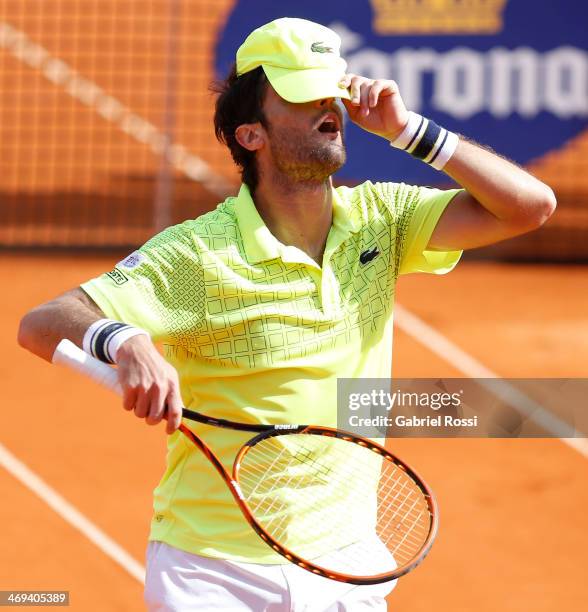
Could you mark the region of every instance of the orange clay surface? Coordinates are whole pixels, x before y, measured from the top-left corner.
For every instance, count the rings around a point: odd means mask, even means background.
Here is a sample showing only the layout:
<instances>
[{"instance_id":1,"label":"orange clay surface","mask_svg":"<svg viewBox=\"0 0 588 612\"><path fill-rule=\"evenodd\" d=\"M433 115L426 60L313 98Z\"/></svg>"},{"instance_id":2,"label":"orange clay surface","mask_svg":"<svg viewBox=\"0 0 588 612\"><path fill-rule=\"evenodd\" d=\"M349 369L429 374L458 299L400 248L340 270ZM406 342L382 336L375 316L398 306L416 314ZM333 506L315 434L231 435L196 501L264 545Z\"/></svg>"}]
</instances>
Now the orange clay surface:
<instances>
[{"instance_id":1,"label":"orange clay surface","mask_svg":"<svg viewBox=\"0 0 588 612\"><path fill-rule=\"evenodd\" d=\"M390 599L389 609L399 612L439 611L456 612L571 612L585 610L588 599L588 532L585 513L588 506L588 459L558 440L433 440L401 439L391 442L392 449L422 472L437 494L442 513L440 534L429 556L419 569L401 580ZM49 365L16 347L15 336L19 318L28 309L113 266L115 256L0 255L0 272L3 283L0 374L3 390L0 443L142 563L150 517L151 493L163 469L165 436L163 428L148 428L119 407L117 398L73 374ZM542 267L463 263L447 277L416 275L400 280L397 301L498 374L507 377L586 377L588 373L588 268L579 267ZM142 611L142 586L5 470L0 468L0 589L70 590L71 611ZM427 346L396 329L394 375L403 377L462 376L457 367L434 355Z\"/></svg>"}]
</instances>

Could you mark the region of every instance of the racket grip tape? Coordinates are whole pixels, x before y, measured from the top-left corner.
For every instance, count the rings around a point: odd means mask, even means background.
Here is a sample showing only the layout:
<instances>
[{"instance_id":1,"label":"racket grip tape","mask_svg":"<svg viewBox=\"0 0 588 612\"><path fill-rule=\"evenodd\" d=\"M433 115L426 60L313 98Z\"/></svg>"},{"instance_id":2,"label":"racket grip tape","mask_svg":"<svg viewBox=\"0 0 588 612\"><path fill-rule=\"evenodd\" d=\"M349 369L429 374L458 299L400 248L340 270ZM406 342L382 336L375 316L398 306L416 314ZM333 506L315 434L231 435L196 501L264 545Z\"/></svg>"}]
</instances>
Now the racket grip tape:
<instances>
[{"instance_id":1,"label":"racket grip tape","mask_svg":"<svg viewBox=\"0 0 588 612\"><path fill-rule=\"evenodd\" d=\"M52 357L52 363L66 366L90 378L99 384L122 396L122 389L118 381L118 375L115 369L93 357L82 350L69 340L63 338L57 346Z\"/></svg>"}]
</instances>

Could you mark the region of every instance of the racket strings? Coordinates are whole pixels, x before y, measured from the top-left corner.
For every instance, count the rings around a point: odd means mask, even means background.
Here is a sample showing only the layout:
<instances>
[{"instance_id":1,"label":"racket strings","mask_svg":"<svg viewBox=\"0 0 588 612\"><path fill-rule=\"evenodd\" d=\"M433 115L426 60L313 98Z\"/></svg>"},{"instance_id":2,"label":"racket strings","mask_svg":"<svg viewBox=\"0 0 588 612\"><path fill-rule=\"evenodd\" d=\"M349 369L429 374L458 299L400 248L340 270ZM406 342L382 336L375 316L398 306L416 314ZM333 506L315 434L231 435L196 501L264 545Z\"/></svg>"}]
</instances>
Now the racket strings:
<instances>
[{"instance_id":1,"label":"racket strings","mask_svg":"<svg viewBox=\"0 0 588 612\"><path fill-rule=\"evenodd\" d=\"M409 539L409 543L421 544L424 532L425 538L428 531L428 519L425 525L426 529L418 529L420 520L423 515L423 509L419 507L419 496L407 488L400 497L401 489L407 485L396 482L400 490L388 489L395 494L392 498L386 498L387 508L386 516L382 516L376 530L389 544L394 522L408 525L405 535L393 549L396 553L404 543L404 539ZM263 511L267 517L271 512L277 510L279 499L276 495L260 500L255 507L256 513ZM271 523L273 535L280 540L284 535L284 531L288 524L289 513L281 512L280 517ZM343 488L338 487L339 495L331 498L332 503L348 499L348 495ZM316 498L310 490L307 494L313 496L307 498L310 505L315 506ZM290 487L295 476L291 476L282 483L286 487ZM299 496L301 489L297 489Z\"/></svg>"},{"instance_id":2,"label":"racket strings","mask_svg":"<svg viewBox=\"0 0 588 612\"><path fill-rule=\"evenodd\" d=\"M360 576L391 571L412 561L420 552L430 533L431 517L428 503L422 490L407 472L391 461L369 449L348 441L319 435L289 434L263 439L246 454L240 466L239 481L245 498L256 520L278 542L299 556L315 562L328 571L337 571Z\"/></svg>"},{"instance_id":3,"label":"racket strings","mask_svg":"<svg viewBox=\"0 0 588 612\"><path fill-rule=\"evenodd\" d=\"M422 513L418 513L413 517L411 526L396 544L390 547L395 554L397 562L409 561L413 555L415 546L420 549L424 537L428 534L422 531L422 537L415 537L416 533L412 533L416 524ZM285 535L284 531L289 525L288 518L285 512L279 521L275 520L265 526L277 540L282 540ZM385 534L388 545L392 544L389 537L388 526L394 519L397 519L402 507L396 503L390 514L388 523L381 524L377 531L381 536ZM345 569L348 571L357 569L357 562L363 557L359 553L358 546L354 546L354 564L346 564L345 568L339 565L339 569ZM410 517L409 515L414 512L417 502L416 497L407 511L399 519L404 522ZM411 494L405 491L404 500L408 500ZM274 497L273 503L269 507L272 511L276 505ZM267 509L262 505L258 505L257 512L262 508ZM332 497L331 502L336 504L338 500ZM395 495L397 503L399 500L399 496L397 491ZM372 554L371 549L364 554L371 556ZM332 521L331 517L322 517L326 520ZM291 483L291 477L286 483ZM338 530L342 527L338 525ZM395 531L393 535L398 535ZM315 502L314 497L312 502Z\"/></svg>"},{"instance_id":4,"label":"racket strings","mask_svg":"<svg viewBox=\"0 0 588 612\"><path fill-rule=\"evenodd\" d=\"M281 486L288 488L297 475L294 471L285 480L283 475L288 474L287 468L294 464L300 464L312 469L312 478L309 483L315 486L317 475L330 476L333 480L332 485L337 485L337 479L341 482L346 480L346 474L337 476L331 467L327 466L313 458L308 449L305 453L300 453L284 458L287 449L282 446L274 457L268 452L262 453L261 451L257 453L258 457L263 457L266 461L248 465L247 471L241 471L240 481L250 481L256 484L250 490L249 496L253 497L258 492L263 494L267 493L267 488L262 491L262 483L267 483L268 477L275 486L276 474L276 468L280 467L279 480ZM388 474L387 482L380 482L380 494L384 493L388 504L397 505L406 508L408 496L414 495L414 491L406 488L407 481L400 482L398 478L391 479L398 474L398 468L394 464L390 464L392 468L392 473ZM276 499L274 496L271 503L275 504ZM263 498L261 504L257 507L263 507ZM405 497L400 497L403 492ZM272 506L266 506L267 510Z\"/></svg>"},{"instance_id":5,"label":"racket strings","mask_svg":"<svg viewBox=\"0 0 588 612\"><path fill-rule=\"evenodd\" d=\"M284 506L284 500L275 493L279 490L289 492L295 490L298 502L298 507L311 505L315 497L307 497L310 490L318 485L323 486L328 482L323 479L330 475L331 470L314 459L309 448L299 449L296 454L292 454L284 447L277 451L273 446L271 450L276 452L276 457L272 460L272 455L266 450L259 450L259 457L266 460L269 464L267 470L261 463L250 468L247 474L242 472L240 478L241 485L249 483L256 483L248 497L254 508L255 516L262 515L271 527L270 533L277 539L283 539L291 517L291 508ZM302 480L300 471L302 467L307 473ZM269 517L273 517L270 522Z\"/></svg>"},{"instance_id":6,"label":"racket strings","mask_svg":"<svg viewBox=\"0 0 588 612\"><path fill-rule=\"evenodd\" d=\"M382 534L389 534L389 528L395 520L410 525L405 538L401 540L400 545L407 537L412 541L421 534L416 533L411 539L411 532L416 529L419 520L423 514L423 509L418 507L419 497L414 492L406 489L401 497L401 486L398 491L394 491L394 496L389 501L387 522L380 522L376 530ZM262 512L266 518L274 511L276 516L271 525L273 533L279 540L283 535L283 529L288 526L289 512L277 512L283 508L278 507L280 502L277 495L267 496L261 496L255 505L256 514ZM290 488L296 475L291 475L280 483L283 487ZM341 492L338 497L332 496L331 501L336 502L343 498L348 498L344 488L336 488ZM305 505L315 506L316 498L313 494ZM259 483L253 491L260 493ZM301 496L301 491L299 487L296 492ZM412 505L409 498L413 498Z\"/></svg>"}]
</instances>

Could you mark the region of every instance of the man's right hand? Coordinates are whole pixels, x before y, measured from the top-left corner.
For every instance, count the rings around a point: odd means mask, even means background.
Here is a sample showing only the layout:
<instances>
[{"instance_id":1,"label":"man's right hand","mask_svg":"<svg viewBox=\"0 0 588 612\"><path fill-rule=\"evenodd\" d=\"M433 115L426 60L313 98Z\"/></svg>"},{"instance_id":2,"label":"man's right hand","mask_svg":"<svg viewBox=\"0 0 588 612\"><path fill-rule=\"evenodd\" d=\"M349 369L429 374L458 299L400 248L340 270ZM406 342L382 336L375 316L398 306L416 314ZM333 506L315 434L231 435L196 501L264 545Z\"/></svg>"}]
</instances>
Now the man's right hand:
<instances>
[{"instance_id":1,"label":"man's right hand","mask_svg":"<svg viewBox=\"0 0 588 612\"><path fill-rule=\"evenodd\" d=\"M167 420L166 430L169 435L178 429L181 422L183 405L179 389L179 382L176 370L164 360L148 337L143 335L139 335L130 338L121 345L117 352L116 358L118 369L119 381L123 390L123 405L126 410L133 411L137 417L144 418L148 425L157 425L163 419Z\"/></svg>"}]
</instances>

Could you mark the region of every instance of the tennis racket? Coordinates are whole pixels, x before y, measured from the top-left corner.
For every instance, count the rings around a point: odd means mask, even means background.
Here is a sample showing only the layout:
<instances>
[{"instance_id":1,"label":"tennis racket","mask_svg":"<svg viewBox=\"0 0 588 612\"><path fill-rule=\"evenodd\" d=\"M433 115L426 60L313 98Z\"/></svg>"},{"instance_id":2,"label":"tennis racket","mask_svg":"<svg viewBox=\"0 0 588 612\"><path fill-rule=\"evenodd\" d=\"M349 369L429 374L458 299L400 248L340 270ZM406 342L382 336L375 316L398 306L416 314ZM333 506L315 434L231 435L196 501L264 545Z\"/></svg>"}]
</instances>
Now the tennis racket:
<instances>
[{"instance_id":1,"label":"tennis racket","mask_svg":"<svg viewBox=\"0 0 588 612\"><path fill-rule=\"evenodd\" d=\"M237 452L230 474L202 439L182 422L180 429L205 455L223 478L242 514L261 539L289 561L313 573L333 580L360 585L381 583L399 578L419 565L431 548L438 528L437 506L431 490L411 468L380 445L366 438L333 428L309 425L273 425L240 423L212 417L184 408L183 418L208 425L255 433ZM53 360L76 370L118 393L122 392L115 369L85 353L68 340L63 340L56 349Z\"/></svg>"}]
</instances>

